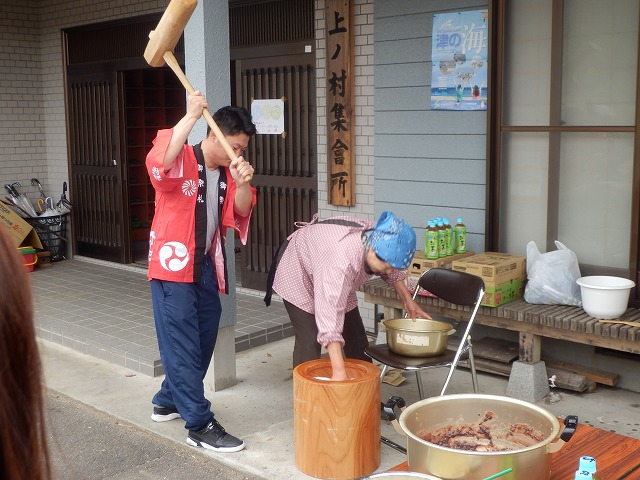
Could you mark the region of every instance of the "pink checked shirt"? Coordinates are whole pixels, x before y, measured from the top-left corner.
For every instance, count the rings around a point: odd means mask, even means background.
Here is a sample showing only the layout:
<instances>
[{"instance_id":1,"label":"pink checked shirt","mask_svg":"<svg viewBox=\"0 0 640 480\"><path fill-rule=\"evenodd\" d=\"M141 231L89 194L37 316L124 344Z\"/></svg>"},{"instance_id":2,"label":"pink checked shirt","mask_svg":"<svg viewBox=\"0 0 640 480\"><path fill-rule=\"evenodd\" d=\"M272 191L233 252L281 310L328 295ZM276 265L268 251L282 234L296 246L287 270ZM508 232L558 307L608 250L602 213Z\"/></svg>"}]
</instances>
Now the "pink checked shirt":
<instances>
[{"instance_id":1,"label":"pink checked shirt","mask_svg":"<svg viewBox=\"0 0 640 480\"><path fill-rule=\"evenodd\" d=\"M345 344L342 335L345 313L357 307L356 289L373 276L364 271L365 248L362 241L362 232L373 229L374 223L365 219L350 217L334 217L359 223L362 227L353 227L331 224L299 223L303 226L289 237L289 242L276 271L273 288L280 297L310 314L314 314L318 328L318 342L323 346L336 341ZM396 281L405 279L405 270L394 270L392 274L380 277L391 285Z\"/></svg>"}]
</instances>

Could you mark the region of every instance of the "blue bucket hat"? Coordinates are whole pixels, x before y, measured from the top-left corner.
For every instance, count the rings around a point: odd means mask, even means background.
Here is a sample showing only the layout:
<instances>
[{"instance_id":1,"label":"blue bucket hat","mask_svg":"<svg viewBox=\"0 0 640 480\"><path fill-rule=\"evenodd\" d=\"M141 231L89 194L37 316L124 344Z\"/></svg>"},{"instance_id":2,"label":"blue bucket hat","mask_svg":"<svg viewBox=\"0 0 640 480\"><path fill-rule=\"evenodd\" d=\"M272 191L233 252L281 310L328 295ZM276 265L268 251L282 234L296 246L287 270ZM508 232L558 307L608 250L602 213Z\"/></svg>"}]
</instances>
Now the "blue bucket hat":
<instances>
[{"instance_id":1,"label":"blue bucket hat","mask_svg":"<svg viewBox=\"0 0 640 480\"><path fill-rule=\"evenodd\" d=\"M406 269L410 264L414 254L416 245L416 236L414 231L408 223L388 211L384 211L381 215L374 227L374 229L369 238L369 245L374 251L379 258L388 263L393 267L397 269Z\"/></svg>"}]
</instances>

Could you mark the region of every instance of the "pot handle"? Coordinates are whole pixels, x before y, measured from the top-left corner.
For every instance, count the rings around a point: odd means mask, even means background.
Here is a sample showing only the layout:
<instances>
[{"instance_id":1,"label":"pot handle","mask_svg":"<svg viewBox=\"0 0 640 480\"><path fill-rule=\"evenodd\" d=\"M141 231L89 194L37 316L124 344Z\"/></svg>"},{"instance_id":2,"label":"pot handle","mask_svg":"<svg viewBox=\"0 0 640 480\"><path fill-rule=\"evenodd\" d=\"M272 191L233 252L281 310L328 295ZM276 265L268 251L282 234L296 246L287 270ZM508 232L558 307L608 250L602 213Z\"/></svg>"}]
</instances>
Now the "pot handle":
<instances>
[{"instance_id":1,"label":"pot handle","mask_svg":"<svg viewBox=\"0 0 640 480\"><path fill-rule=\"evenodd\" d=\"M456 329L452 329L447 332L446 333L447 336L449 336L455 333L456 331Z\"/></svg>"},{"instance_id":2,"label":"pot handle","mask_svg":"<svg viewBox=\"0 0 640 480\"><path fill-rule=\"evenodd\" d=\"M560 438L555 442L549 444L549 453L555 453L559 451L564 445L574 434L578 424L578 416L570 415L565 418L564 423L564 427L560 435Z\"/></svg>"},{"instance_id":3,"label":"pot handle","mask_svg":"<svg viewBox=\"0 0 640 480\"><path fill-rule=\"evenodd\" d=\"M393 396L383 405L382 410L383 418L391 422L395 430L402 435L406 437L405 433L400 426L395 413L395 407L399 408L402 412L406 407L406 401L401 397L397 396Z\"/></svg>"}]
</instances>

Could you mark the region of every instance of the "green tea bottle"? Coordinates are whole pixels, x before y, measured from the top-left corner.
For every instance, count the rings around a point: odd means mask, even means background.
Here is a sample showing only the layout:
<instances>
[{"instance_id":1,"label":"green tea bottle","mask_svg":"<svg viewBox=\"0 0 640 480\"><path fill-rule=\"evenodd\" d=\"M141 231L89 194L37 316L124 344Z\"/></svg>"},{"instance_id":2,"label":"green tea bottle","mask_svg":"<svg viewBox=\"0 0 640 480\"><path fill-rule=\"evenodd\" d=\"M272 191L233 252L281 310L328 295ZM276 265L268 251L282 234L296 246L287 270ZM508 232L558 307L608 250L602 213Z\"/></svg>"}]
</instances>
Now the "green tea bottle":
<instances>
[{"instance_id":1,"label":"green tea bottle","mask_svg":"<svg viewBox=\"0 0 640 480\"><path fill-rule=\"evenodd\" d=\"M448 256L453 255L454 251L453 236L453 228L452 228L448 218L443 218L443 222L445 230L446 254Z\"/></svg>"},{"instance_id":2,"label":"green tea bottle","mask_svg":"<svg viewBox=\"0 0 640 480\"><path fill-rule=\"evenodd\" d=\"M438 233L436 229L435 224L429 220L427 228L425 232L425 257L428 259L438 259Z\"/></svg>"},{"instance_id":3,"label":"green tea bottle","mask_svg":"<svg viewBox=\"0 0 640 480\"><path fill-rule=\"evenodd\" d=\"M457 218L457 222L454 226L453 229L455 233L455 253L466 253L466 227L463 222L463 218Z\"/></svg>"}]
</instances>

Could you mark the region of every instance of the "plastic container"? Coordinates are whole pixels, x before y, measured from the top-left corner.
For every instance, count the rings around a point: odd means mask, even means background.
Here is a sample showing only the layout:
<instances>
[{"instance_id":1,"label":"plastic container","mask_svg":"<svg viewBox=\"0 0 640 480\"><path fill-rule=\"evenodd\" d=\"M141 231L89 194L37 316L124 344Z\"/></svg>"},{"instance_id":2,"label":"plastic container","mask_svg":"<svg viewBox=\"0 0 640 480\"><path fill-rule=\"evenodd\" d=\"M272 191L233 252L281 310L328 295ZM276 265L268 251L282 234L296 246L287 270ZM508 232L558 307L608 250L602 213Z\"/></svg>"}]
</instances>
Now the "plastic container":
<instances>
[{"instance_id":1,"label":"plastic container","mask_svg":"<svg viewBox=\"0 0 640 480\"><path fill-rule=\"evenodd\" d=\"M33 227L45 248L51 253L51 261L55 261L64 260L67 240L66 233L66 225L69 214L65 213L62 214L43 217L25 218L25 220Z\"/></svg>"},{"instance_id":2,"label":"plastic container","mask_svg":"<svg viewBox=\"0 0 640 480\"><path fill-rule=\"evenodd\" d=\"M23 257L23 263L28 273L34 271L34 267L37 262L37 257L36 250L32 247L26 246L24 247L18 247L19 252Z\"/></svg>"},{"instance_id":3,"label":"plastic container","mask_svg":"<svg viewBox=\"0 0 640 480\"><path fill-rule=\"evenodd\" d=\"M582 456L579 461L579 466L576 475L579 473L588 473L592 476L584 478L595 480L599 480L599 478L596 474L597 470L597 463L594 457L588 456Z\"/></svg>"},{"instance_id":4,"label":"plastic container","mask_svg":"<svg viewBox=\"0 0 640 480\"><path fill-rule=\"evenodd\" d=\"M581 471L586 471L592 473L590 474L595 474L597 469L596 461L594 457L588 456L582 456L579 461L579 465L578 470Z\"/></svg>"},{"instance_id":5,"label":"plastic container","mask_svg":"<svg viewBox=\"0 0 640 480\"><path fill-rule=\"evenodd\" d=\"M425 257L428 259L436 259L439 257L438 252L438 234L434 222L430 221L425 232Z\"/></svg>"},{"instance_id":6,"label":"plastic container","mask_svg":"<svg viewBox=\"0 0 640 480\"><path fill-rule=\"evenodd\" d=\"M466 227L464 223L462 218L457 218L457 222L453 228L455 237L455 253L466 253Z\"/></svg>"},{"instance_id":7,"label":"plastic container","mask_svg":"<svg viewBox=\"0 0 640 480\"><path fill-rule=\"evenodd\" d=\"M576 472L573 480L591 480L593 479L593 475L588 471L584 471L578 470Z\"/></svg>"},{"instance_id":8,"label":"plastic container","mask_svg":"<svg viewBox=\"0 0 640 480\"><path fill-rule=\"evenodd\" d=\"M618 318L626 311L631 288L635 287L635 282L625 278L610 276L587 276L577 279L577 284L580 285L583 308L587 314L593 317L603 319L613 319Z\"/></svg>"}]
</instances>

